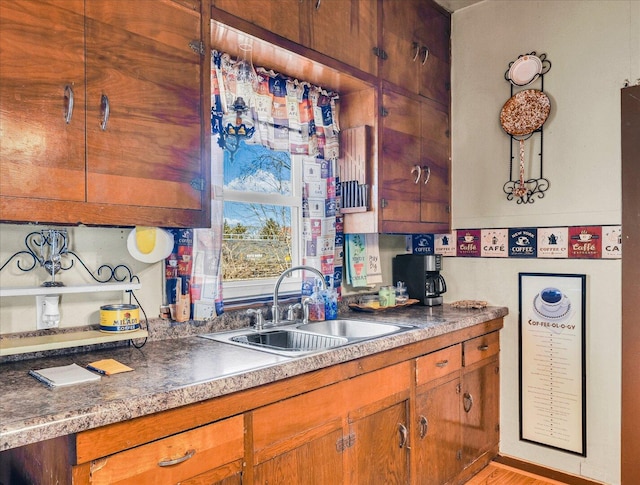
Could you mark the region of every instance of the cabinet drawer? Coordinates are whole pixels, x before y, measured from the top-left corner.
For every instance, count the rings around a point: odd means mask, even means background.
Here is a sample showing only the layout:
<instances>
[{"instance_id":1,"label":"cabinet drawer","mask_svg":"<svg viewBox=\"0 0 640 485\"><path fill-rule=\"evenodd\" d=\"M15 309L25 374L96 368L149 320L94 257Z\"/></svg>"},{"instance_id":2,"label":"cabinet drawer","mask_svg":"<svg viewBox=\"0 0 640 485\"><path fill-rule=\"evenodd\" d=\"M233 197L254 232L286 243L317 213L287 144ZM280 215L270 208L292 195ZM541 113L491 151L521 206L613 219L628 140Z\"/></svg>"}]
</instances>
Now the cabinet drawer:
<instances>
[{"instance_id":1,"label":"cabinet drawer","mask_svg":"<svg viewBox=\"0 0 640 485\"><path fill-rule=\"evenodd\" d=\"M493 332L464 342L463 343L463 366L469 366L474 363L498 354L500 349L499 342L499 332Z\"/></svg>"},{"instance_id":2,"label":"cabinet drawer","mask_svg":"<svg viewBox=\"0 0 640 485\"><path fill-rule=\"evenodd\" d=\"M175 483L200 474L243 457L244 451L244 420L242 415L231 418L185 432L122 452L103 458L91 461L91 483L95 485L99 484L138 483Z\"/></svg>"},{"instance_id":3,"label":"cabinet drawer","mask_svg":"<svg viewBox=\"0 0 640 485\"><path fill-rule=\"evenodd\" d=\"M462 349L460 343L446 348L420 357L416 359L416 385L421 385L448 374L459 370L462 365Z\"/></svg>"}]
</instances>

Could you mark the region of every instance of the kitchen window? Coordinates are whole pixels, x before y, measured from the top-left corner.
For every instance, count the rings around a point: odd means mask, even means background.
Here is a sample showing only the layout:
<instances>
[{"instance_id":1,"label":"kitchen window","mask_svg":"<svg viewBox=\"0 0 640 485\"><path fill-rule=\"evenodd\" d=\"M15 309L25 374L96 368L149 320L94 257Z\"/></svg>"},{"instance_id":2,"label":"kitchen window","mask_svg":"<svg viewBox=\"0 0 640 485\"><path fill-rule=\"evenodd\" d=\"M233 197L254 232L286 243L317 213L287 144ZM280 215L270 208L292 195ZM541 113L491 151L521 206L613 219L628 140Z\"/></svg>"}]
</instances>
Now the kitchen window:
<instances>
[{"instance_id":1,"label":"kitchen window","mask_svg":"<svg viewBox=\"0 0 640 485\"><path fill-rule=\"evenodd\" d=\"M258 144L246 144L243 140L234 156L224 150L223 174L224 212L223 218L222 269L225 300L252 297L271 294L276 279L286 268L300 263L302 190L298 164L292 164L290 152L273 150ZM301 276L294 274L282 284L283 291L300 291Z\"/></svg>"}]
</instances>

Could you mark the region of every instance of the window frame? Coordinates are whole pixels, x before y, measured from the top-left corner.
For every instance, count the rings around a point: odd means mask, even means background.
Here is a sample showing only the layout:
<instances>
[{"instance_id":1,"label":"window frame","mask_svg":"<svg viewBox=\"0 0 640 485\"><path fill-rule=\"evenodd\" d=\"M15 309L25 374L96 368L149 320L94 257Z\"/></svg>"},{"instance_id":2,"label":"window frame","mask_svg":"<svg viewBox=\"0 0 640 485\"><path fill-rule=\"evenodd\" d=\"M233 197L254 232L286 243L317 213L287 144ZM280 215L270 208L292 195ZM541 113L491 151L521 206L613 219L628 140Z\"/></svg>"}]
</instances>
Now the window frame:
<instances>
[{"instance_id":1,"label":"window frame","mask_svg":"<svg viewBox=\"0 0 640 485\"><path fill-rule=\"evenodd\" d=\"M289 152L291 159L291 195L256 192L248 192L224 188L224 179L221 180L221 186L224 220L224 202L254 203L258 204L275 205L290 207L291 213L291 267L300 265L303 245L302 198L303 188L301 164L296 162L296 157ZM223 295L223 300L230 303L271 297L278 277L237 281L222 281ZM301 294L302 274L298 272L294 272L282 281L279 291L280 295ZM220 149L220 160L224 160L224 150ZM224 164L220 163L222 173L224 169Z\"/></svg>"}]
</instances>

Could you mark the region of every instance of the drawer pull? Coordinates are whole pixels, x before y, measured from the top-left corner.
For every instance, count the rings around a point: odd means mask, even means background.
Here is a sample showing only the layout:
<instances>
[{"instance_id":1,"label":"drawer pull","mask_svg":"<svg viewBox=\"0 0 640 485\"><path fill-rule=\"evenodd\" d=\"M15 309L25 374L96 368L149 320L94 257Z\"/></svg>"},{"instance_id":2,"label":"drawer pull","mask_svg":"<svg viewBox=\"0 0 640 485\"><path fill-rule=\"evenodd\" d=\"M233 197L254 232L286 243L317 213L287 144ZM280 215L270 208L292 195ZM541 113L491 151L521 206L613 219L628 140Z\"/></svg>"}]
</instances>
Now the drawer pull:
<instances>
[{"instance_id":1,"label":"drawer pull","mask_svg":"<svg viewBox=\"0 0 640 485\"><path fill-rule=\"evenodd\" d=\"M419 433L420 439L424 439L427 434L428 430L428 420L425 416L421 415L419 419Z\"/></svg>"},{"instance_id":2,"label":"drawer pull","mask_svg":"<svg viewBox=\"0 0 640 485\"><path fill-rule=\"evenodd\" d=\"M445 359L445 360L437 362L436 365L436 367L441 368L443 368L447 366L449 362L449 361Z\"/></svg>"},{"instance_id":3,"label":"drawer pull","mask_svg":"<svg viewBox=\"0 0 640 485\"><path fill-rule=\"evenodd\" d=\"M184 456L175 459L169 460L165 460L158 462L158 466L163 467L167 467L176 465L184 462L191 458L195 455L196 451L193 449L189 450L188 450Z\"/></svg>"},{"instance_id":4,"label":"drawer pull","mask_svg":"<svg viewBox=\"0 0 640 485\"><path fill-rule=\"evenodd\" d=\"M484 344L479 346L476 348L480 351L485 351L489 349L489 346L486 344Z\"/></svg>"}]
</instances>

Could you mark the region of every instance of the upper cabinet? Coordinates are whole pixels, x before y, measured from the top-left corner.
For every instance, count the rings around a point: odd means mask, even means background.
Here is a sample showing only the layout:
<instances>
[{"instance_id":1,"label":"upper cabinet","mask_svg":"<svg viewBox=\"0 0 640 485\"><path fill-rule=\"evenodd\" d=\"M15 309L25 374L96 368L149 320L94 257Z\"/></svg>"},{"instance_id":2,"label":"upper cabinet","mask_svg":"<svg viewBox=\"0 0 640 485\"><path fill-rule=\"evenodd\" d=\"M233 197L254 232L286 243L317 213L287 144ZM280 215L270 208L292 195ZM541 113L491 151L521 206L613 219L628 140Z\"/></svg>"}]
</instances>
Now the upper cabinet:
<instances>
[{"instance_id":1,"label":"upper cabinet","mask_svg":"<svg viewBox=\"0 0 640 485\"><path fill-rule=\"evenodd\" d=\"M376 74L378 61L373 52L377 44L377 0L281 0L277 1L247 0L240 2L236 0L214 0L214 6L237 17L287 39L370 74Z\"/></svg>"},{"instance_id":2,"label":"upper cabinet","mask_svg":"<svg viewBox=\"0 0 640 485\"><path fill-rule=\"evenodd\" d=\"M450 93L450 16L431 3L418 0L406 0L402 1L382 0L382 14L383 18L380 49L379 54L381 58L380 78L412 92L448 105Z\"/></svg>"},{"instance_id":3,"label":"upper cabinet","mask_svg":"<svg viewBox=\"0 0 640 485\"><path fill-rule=\"evenodd\" d=\"M80 0L17 0L0 4L1 99L0 123L4 140L0 148L0 220L78 224L195 227L210 225L209 59L208 55L210 6L208 0L138 1L135 5L116 1Z\"/></svg>"},{"instance_id":4,"label":"upper cabinet","mask_svg":"<svg viewBox=\"0 0 640 485\"><path fill-rule=\"evenodd\" d=\"M380 231L388 233L411 233L448 231L450 218L449 203L450 198L449 167L449 119L446 107L427 99L419 101L389 90L384 90L382 98L382 126L379 157L379 186L380 208L378 220Z\"/></svg>"}]
</instances>

